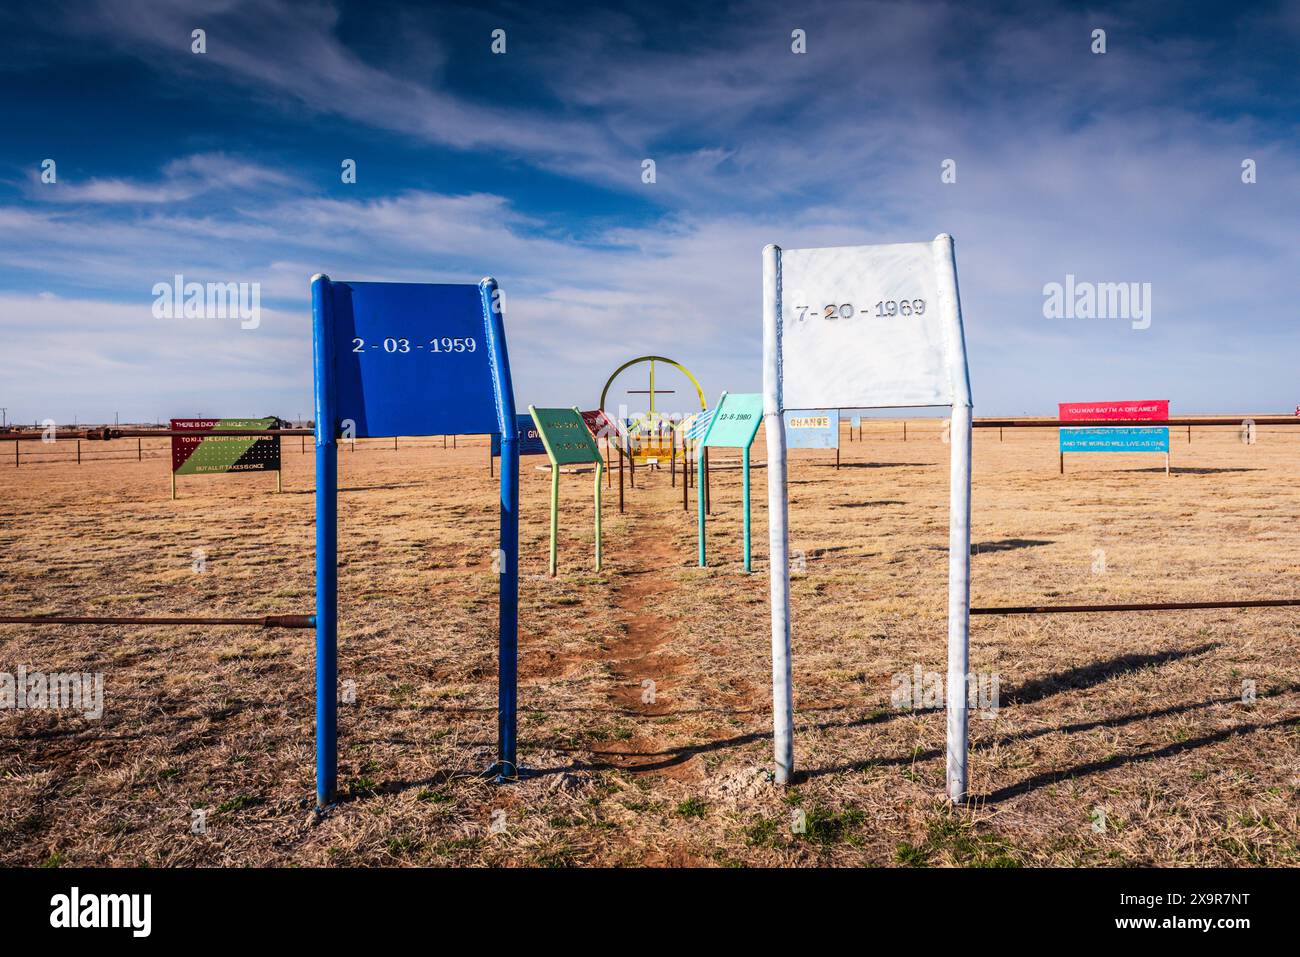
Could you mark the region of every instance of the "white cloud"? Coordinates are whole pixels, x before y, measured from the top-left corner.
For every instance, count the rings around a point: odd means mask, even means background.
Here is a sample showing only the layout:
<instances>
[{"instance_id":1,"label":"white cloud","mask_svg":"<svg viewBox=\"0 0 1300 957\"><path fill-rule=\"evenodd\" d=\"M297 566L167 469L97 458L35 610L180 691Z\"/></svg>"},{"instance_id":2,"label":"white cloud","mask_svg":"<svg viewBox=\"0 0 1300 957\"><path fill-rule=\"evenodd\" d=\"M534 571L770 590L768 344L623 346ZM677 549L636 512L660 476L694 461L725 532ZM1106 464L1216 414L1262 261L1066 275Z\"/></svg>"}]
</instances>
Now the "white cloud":
<instances>
[{"instance_id":1,"label":"white cloud","mask_svg":"<svg viewBox=\"0 0 1300 957\"><path fill-rule=\"evenodd\" d=\"M592 211L544 218L501 164L498 189L451 194L413 188L357 199L311 193L284 171L235 156L204 154L172 161L153 180L91 179L75 203L0 209L0 265L28 285L66 294L49 317L149 301L149 287L179 271L194 279L260 281L298 343L262 395L291 382L306 390L307 277L321 270L340 278L467 282L494 272L507 290L511 350L521 402L586 405L612 367L633 354L660 352L680 358L702 375L710 394L759 386L759 249L769 241L791 246L927 239L942 231L956 235L978 408L990 412L1044 411L1067 389L1075 396L1162 392L1203 409L1288 407L1283 357L1294 343L1297 210L1293 130L1224 106L1204 82L1207 61L1226 62L1223 43L1248 43L1287 19L1243 21L1238 39L1144 39L1125 10L1110 16L1110 52L1102 59L1086 52L1090 15L1012 18L956 5L826 4L793 15L782 8L716 21L712 32L679 31L679 43L651 43L632 17L605 13L573 25L530 20L517 60L554 103L522 107L508 83L486 104L448 93L444 44L422 23L418 43L367 58L340 42L334 10L232 0L211 11L207 61L187 53L191 14L179 6L103 7L79 26L159 66L161 83L217 75L292 119L303 110L333 115L350 133L377 126L441 148L479 150L489 164L517 158L601 188L611 184L666 211L625 223ZM1040 288L1069 273L1092 280L1153 282L1156 313L1146 333L1046 322ZM197 330L186 330L174 356L144 350L113 383L138 392L144 376L203 344ZM203 365L205 378L246 381L251 359L238 339ZM1226 71L1212 87L1267 105L1254 73ZM58 350L37 371L20 366L19 394L47 391ZM51 348L33 329L19 326L16 340L34 358ZM1261 164L1258 186L1241 185L1238 164L1248 154ZM809 29L809 55L788 53L790 26ZM204 213L175 203L196 189L214 194ZM146 343L150 328L118 318L119 335ZM950 156L958 161L958 184L940 184L939 163ZM657 158L659 182L639 184L641 157ZM1225 379L1215 360L1236 362L1252 372Z\"/></svg>"}]
</instances>

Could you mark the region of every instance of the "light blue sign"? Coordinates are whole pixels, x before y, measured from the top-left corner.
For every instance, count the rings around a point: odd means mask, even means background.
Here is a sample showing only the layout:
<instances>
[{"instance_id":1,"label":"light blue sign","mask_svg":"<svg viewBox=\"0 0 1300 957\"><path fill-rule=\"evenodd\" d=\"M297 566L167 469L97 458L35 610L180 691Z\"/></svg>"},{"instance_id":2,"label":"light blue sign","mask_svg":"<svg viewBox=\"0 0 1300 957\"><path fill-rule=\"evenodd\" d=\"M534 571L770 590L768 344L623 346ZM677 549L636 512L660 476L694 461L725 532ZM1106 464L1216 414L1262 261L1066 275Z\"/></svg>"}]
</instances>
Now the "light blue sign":
<instances>
[{"instance_id":1,"label":"light blue sign","mask_svg":"<svg viewBox=\"0 0 1300 957\"><path fill-rule=\"evenodd\" d=\"M1169 452L1169 427L1129 427L1060 428L1060 452Z\"/></svg>"},{"instance_id":2,"label":"light blue sign","mask_svg":"<svg viewBox=\"0 0 1300 957\"><path fill-rule=\"evenodd\" d=\"M788 411L783 414L787 448L794 449L837 449L839 445L839 410L819 410Z\"/></svg>"}]
</instances>

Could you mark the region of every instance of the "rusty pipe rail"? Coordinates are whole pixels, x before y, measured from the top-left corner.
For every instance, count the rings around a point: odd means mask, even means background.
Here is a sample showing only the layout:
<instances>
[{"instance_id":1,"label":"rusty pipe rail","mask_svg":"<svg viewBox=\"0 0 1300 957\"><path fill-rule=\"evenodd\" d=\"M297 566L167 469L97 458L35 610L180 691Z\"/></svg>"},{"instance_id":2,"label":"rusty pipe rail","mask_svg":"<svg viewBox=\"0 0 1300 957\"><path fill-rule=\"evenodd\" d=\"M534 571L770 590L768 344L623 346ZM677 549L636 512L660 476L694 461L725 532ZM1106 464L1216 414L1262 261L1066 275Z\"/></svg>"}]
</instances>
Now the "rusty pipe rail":
<instances>
[{"instance_id":1,"label":"rusty pipe rail","mask_svg":"<svg viewBox=\"0 0 1300 957\"><path fill-rule=\"evenodd\" d=\"M221 618L152 617L88 617L43 615L39 616L0 616L0 624L65 625L86 625L95 624L164 626L173 625L257 626L264 628L283 628L304 629L315 628L315 615L274 615L259 617Z\"/></svg>"},{"instance_id":2,"label":"rusty pipe rail","mask_svg":"<svg viewBox=\"0 0 1300 957\"><path fill-rule=\"evenodd\" d=\"M234 436L232 437L264 436L314 436L314 429L215 429L206 431L198 430L125 429L106 427L105 428L72 430L55 430L54 440L73 439L100 440L105 441L129 437L146 438ZM47 434L41 430L24 430L20 432L0 432L0 441L43 440Z\"/></svg>"},{"instance_id":3,"label":"rusty pipe rail","mask_svg":"<svg viewBox=\"0 0 1300 957\"><path fill-rule=\"evenodd\" d=\"M1128 603L1104 604L980 607L970 607L970 615L1026 615L1068 613L1155 611L1174 610L1189 610L1227 608L1255 608L1300 606L1300 598L1280 599L1231 600L1223 601Z\"/></svg>"}]
</instances>

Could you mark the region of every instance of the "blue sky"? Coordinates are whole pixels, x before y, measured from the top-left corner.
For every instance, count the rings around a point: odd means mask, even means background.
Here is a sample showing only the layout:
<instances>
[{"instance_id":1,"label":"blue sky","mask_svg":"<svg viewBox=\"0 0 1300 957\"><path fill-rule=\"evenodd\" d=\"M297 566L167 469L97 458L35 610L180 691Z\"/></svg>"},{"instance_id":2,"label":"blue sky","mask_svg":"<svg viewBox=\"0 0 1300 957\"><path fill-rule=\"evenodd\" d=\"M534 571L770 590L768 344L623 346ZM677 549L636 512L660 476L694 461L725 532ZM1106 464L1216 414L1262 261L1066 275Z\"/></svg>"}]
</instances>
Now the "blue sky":
<instances>
[{"instance_id":1,"label":"blue sky","mask_svg":"<svg viewBox=\"0 0 1300 957\"><path fill-rule=\"evenodd\" d=\"M338 279L472 281L491 273L502 283L518 402L592 407L608 373L631 355L665 353L693 368L710 396L761 387L760 248L771 241L787 247L927 240L942 231L955 235L977 415L1054 413L1056 401L1169 397L1176 413L1288 411L1297 405L1300 147L1300 4L1152 4L792 3L589 5L500 4L481 8L383 3L155 2L52 3L1 13L4 138L0 151L0 317L7 347L0 402L16 420L132 421L201 414L298 416L311 408L309 276L323 271ZM152 287L178 273L193 281L261 283L262 323L254 330L229 319L155 319ZM1114 320L1045 319L1043 287L1072 274L1082 281L1151 283L1151 328ZM357 183L340 182L343 159L357 160ZM506 29L506 54L489 51L494 28ZM207 53L190 52L193 29L206 30ZM793 29L806 31L807 53L791 53ZM57 162L57 183L39 180L45 158ZM1255 160L1257 183L1242 183L1242 160ZM1090 52L1096 28L1106 30L1106 53ZM956 161L956 183L940 182L944 160ZM656 161L656 183L641 182L645 158Z\"/></svg>"}]
</instances>

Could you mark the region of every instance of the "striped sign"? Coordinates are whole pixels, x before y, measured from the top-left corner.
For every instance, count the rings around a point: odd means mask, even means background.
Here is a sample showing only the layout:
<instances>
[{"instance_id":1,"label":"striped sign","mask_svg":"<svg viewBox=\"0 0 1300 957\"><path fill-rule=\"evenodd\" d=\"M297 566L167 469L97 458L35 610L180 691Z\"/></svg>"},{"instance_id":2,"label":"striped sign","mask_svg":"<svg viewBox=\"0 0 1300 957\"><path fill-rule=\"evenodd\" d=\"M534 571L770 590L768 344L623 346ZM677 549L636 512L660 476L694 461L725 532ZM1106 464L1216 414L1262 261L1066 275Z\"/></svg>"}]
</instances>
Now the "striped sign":
<instances>
[{"instance_id":1,"label":"striped sign","mask_svg":"<svg viewBox=\"0 0 1300 957\"><path fill-rule=\"evenodd\" d=\"M686 439L690 442L699 442L707 433L715 410L710 409L701 412L693 417L687 430Z\"/></svg>"},{"instance_id":2,"label":"striped sign","mask_svg":"<svg viewBox=\"0 0 1300 957\"><path fill-rule=\"evenodd\" d=\"M1060 428L1060 452L1169 452L1169 427L1096 427L1092 428Z\"/></svg>"}]
</instances>

